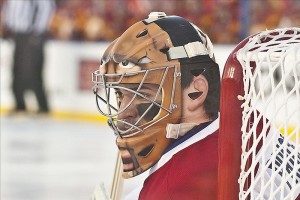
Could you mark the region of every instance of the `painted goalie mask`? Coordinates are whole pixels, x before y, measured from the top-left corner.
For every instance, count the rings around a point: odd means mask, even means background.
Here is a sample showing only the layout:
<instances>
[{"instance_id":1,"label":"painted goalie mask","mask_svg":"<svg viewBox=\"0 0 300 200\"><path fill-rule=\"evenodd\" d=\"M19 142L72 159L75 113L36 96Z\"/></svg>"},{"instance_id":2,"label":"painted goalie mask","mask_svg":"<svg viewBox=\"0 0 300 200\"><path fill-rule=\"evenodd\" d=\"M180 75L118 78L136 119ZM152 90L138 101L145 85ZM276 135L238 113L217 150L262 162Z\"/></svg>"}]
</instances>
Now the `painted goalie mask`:
<instances>
[{"instance_id":1,"label":"painted goalie mask","mask_svg":"<svg viewBox=\"0 0 300 200\"><path fill-rule=\"evenodd\" d=\"M133 25L118 38L110 44L102 57L99 70L93 73L94 92L96 96L97 105L100 113L108 118L108 124L114 131L117 137L116 142L120 152L123 164L123 177L127 178L135 176L145 171L155 164L160 158L163 153L173 140L166 137L166 130L167 124L176 124L180 123L181 117L181 83L183 66L187 65L191 66L191 70L195 67L199 66L199 62L206 63L206 66L217 64L213 61L212 45L208 37L192 24L180 17L176 16L167 16L163 13L150 13L148 19L143 20Z\"/></svg>"}]
</instances>

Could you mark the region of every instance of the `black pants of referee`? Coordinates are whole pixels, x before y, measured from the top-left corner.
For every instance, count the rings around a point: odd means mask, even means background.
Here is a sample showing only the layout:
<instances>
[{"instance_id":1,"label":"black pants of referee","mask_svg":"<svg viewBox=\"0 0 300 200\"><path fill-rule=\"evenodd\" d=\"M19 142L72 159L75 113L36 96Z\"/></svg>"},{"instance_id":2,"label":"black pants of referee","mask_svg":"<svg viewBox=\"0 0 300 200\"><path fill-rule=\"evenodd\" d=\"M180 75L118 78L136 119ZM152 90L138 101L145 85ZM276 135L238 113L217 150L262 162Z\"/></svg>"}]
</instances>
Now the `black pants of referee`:
<instances>
[{"instance_id":1,"label":"black pants of referee","mask_svg":"<svg viewBox=\"0 0 300 200\"><path fill-rule=\"evenodd\" d=\"M23 34L15 34L14 38L15 44L15 48L13 60L13 76L12 87L13 93L15 100L15 111L26 111L26 107L24 97L25 91L31 90L35 94L39 107L37 112L48 112L49 110L48 103L45 92L44 87L43 78L44 53L44 46L46 37L43 34L39 35L26 34L22 33Z\"/></svg>"}]
</instances>

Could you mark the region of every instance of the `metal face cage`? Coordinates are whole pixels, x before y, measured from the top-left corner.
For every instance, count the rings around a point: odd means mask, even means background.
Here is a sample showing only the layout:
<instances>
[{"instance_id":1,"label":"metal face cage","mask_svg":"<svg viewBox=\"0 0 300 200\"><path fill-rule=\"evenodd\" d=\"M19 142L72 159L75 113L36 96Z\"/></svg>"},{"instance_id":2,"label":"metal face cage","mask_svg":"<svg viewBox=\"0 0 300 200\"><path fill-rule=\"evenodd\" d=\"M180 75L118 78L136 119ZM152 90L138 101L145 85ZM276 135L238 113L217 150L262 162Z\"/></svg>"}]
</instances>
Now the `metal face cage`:
<instances>
[{"instance_id":1,"label":"metal face cage","mask_svg":"<svg viewBox=\"0 0 300 200\"><path fill-rule=\"evenodd\" d=\"M96 97L97 108L100 113L108 118L108 124L113 129L115 134L120 137L129 137L137 134L152 126L172 113L172 111L176 106L173 102L174 96L176 77L181 74L177 72L175 66L166 66L130 72L126 72L113 74L101 74L100 70L95 71L92 75L92 80L94 84L93 91ZM173 80L170 87L165 88L165 84L169 84L166 78L170 78L171 75ZM165 98L171 98L167 102ZM130 111L134 109L134 113ZM126 104L124 101L126 97Z\"/></svg>"}]
</instances>

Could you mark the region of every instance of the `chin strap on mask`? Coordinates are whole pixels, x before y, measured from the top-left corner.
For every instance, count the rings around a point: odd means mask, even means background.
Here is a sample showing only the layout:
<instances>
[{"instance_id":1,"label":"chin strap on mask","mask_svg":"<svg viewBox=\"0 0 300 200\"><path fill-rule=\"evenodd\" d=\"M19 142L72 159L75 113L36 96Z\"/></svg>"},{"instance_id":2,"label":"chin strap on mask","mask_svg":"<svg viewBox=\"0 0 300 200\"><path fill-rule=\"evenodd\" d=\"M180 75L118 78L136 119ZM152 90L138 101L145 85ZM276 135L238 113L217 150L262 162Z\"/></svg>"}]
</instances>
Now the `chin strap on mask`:
<instances>
[{"instance_id":1,"label":"chin strap on mask","mask_svg":"<svg viewBox=\"0 0 300 200\"><path fill-rule=\"evenodd\" d=\"M167 131L166 138L177 139L180 137L181 137L187 133L187 132L199 124L193 123L182 123L180 124L167 124L166 131Z\"/></svg>"}]
</instances>

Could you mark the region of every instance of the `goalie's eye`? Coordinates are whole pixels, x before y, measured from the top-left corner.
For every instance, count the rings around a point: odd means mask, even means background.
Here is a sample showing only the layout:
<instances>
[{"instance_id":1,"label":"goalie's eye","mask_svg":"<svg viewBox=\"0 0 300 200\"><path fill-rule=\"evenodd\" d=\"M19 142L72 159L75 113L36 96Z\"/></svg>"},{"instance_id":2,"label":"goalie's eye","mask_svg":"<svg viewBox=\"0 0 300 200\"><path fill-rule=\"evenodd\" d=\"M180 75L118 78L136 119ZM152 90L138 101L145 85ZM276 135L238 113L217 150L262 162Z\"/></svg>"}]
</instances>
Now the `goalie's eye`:
<instances>
[{"instance_id":1,"label":"goalie's eye","mask_svg":"<svg viewBox=\"0 0 300 200\"><path fill-rule=\"evenodd\" d=\"M121 98L122 100L124 96L122 92L120 91L115 91L115 94L117 98L121 100Z\"/></svg>"},{"instance_id":2,"label":"goalie's eye","mask_svg":"<svg viewBox=\"0 0 300 200\"><path fill-rule=\"evenodd\" d=\"M131 68L135 66L135 64L127 60L125 60L120 63L119 64L120 67L122 68L126 68L127 69Z\"/></svg>"}]
</instances>

